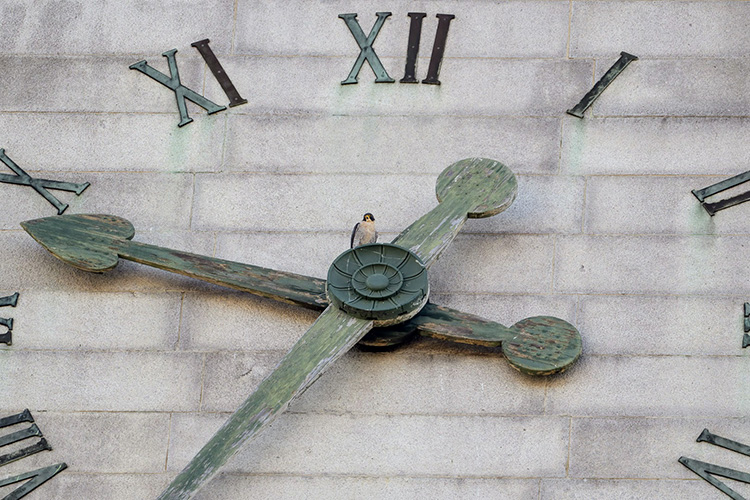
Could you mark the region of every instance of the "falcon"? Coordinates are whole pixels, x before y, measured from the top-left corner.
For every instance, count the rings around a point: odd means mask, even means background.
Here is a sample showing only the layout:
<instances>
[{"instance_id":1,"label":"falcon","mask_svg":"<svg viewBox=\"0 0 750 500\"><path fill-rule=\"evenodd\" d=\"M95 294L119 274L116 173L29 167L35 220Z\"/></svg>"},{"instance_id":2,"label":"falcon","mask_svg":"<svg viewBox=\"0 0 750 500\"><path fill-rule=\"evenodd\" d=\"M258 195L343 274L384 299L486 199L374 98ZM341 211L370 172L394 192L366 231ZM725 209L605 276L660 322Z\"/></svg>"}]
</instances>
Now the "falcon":
<instances>
[{"instance_id":1,"label":"falcon","mask_svg":"<svg viewBox=\"0 0 750 500\"><path fill-rule=\"evenodd\" d=\"M354 226L351 237L350 248L354 248L358 246L371 243L375 243L377 240L377 233L375 227L374 216L370 213L365 213L361 222L359 222Z\"/></svg>"}]
</instances>

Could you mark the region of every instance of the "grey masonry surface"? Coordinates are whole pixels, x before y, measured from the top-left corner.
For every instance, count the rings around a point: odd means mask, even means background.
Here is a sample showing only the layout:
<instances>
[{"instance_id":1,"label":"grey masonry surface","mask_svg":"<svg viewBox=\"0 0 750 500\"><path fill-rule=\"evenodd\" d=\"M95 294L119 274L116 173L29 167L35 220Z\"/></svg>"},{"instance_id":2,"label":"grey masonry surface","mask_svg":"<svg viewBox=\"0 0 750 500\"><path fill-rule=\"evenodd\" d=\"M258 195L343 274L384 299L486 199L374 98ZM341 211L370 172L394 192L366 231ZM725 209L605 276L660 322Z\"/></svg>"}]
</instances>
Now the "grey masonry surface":
<instances>
[{"instance_id":1,"label":"grey masonry surface","mask_svg":"<svg viewBox=\"0 0 750 500\"><path fill-rule=\"evenodd\" d=\"M550 378L531 378L511 369L499 350L419 338L391 352L355 348L336 363L256 440L242 450L197 498L372 499L719 499L723 495L677 462L682 455L750 473L750 458L695 440L703 428L750 445L750 354L742 350L742 304L750 298L750 202L709 217L689 192L750 169L750 3L742 1L427 0L423 2L306 1L100 2L31 0L0 4L0 148L33 177L92 183L81 196L52 190L75 213L110 213L130 219L141 242L324 278L331 261L348 247L350 228L368 211L375 214L381 241L388 241L435 204L434 179L447 165L469 156L489 157L505 163L518 175L519 195L508 211L489 219L471 220L430 271L431 301L509 325L527 317L552 314L576 325L583 337L583 356L571 370ZM0 344L0 418L29 408L54 449L0 468L0 478L63 461L69 468L28 496L29 500L99 498L118 500L155 498L314 321L317 313L123 261L107 275L86 274L55 260L19 227L21 221L55 215L57 210L29 187L0 184L0 297L21 292L17 308L0 308L0 317L14 317L13 345ZM392 12L373 46L393 79L403 77L410 11L426 12L416 75L426 77L439 13L453 14L438 85L377 84L366 62L355 85L342 85L359 51L340 14L356 12L365 34L382 11ZM212 115L188 102L192 123L179 129L174 92L127 66L141 60L168 74L165 51L175 48L181 83L223 106L228 99L191 43L206 38L247 104ZM638 56L579 120L566 114L618 58L622 50ZM750 498L750 485L737 488Z\"/></svg>"}]
</instances>

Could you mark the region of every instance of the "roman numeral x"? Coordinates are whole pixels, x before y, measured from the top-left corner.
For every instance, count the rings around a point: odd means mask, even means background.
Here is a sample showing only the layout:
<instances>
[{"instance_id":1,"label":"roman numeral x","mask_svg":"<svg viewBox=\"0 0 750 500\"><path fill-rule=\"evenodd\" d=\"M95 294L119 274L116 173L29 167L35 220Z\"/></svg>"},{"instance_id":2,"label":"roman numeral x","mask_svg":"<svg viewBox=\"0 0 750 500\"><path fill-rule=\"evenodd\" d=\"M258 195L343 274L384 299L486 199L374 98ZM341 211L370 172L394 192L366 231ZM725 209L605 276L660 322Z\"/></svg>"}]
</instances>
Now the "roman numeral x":
<instances>
[{"instance_id":1,"label":"roman numeral x","mask_svg":"<svg viewBox=\"0 0 750 500\"><path fill-rule=\"evenodd\" d=\"M389 76L379 59L372 46L382 27L385 21L393 13L389 12L376 12L377 19L370 32L366 37L357 19L357 13L340 14L338 17L344 20L360 49L360 52L346 80L342 81L341 84L358 84L357 77L365 61L367 61L376 77L375 83L393 83L395 80Z\"/></svg>"},{"instance_id":2,"label":"roman numeral x","mask_svg":"<svg viewBox=\"0 0 750 500\"><path fill-rule=\"evenodd\" d=\"M79 184L45 179L35 179L30 176L7 156L4 149L0 148L0 160L17 175L5 174L0 174L0 182L29 186L33 188L58 210L58 215L62 214L70 205L61 202L46 189L53 189L74 192L78 196L91 184L87 182Z\"/></svg>"}]
</instances>

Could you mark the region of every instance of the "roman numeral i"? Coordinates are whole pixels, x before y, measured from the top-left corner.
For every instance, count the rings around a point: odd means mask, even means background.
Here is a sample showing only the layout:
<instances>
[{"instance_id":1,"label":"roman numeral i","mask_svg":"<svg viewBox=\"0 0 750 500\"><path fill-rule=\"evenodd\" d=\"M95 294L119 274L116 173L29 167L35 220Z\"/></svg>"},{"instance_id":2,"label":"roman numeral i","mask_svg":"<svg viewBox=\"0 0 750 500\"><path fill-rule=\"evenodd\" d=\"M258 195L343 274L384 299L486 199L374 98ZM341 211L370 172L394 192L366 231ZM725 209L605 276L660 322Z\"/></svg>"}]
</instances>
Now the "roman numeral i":
<instances>
[{"instance_id":1,"label":"roman numeral i","mask_svg":"<svg viewBox=\"0 0 750 500\"><path fill-rule=\"evenodd\" d=\"M373 47L374 42L387 18L393 14L390 12L376 12L377 20L366 37L357 19L357 13L341 14L338 17L344 20L360 49L359 54L347 78L341 84L354 84L358 83L357 77L365 61L369 64L376 77L375 83L394 83L394 79L390 77L382 64ZM437 14L438 25L427 75L421 83L436 85L441 83L438 78L443 57L450 23L456 17L451 14ZM427 13L417 12L411 12L407 14L411 19L406 59L405 74L399 83L418 83L416 76L416 68L422 29L422 21Z\"/></svg>"}]
</instances>

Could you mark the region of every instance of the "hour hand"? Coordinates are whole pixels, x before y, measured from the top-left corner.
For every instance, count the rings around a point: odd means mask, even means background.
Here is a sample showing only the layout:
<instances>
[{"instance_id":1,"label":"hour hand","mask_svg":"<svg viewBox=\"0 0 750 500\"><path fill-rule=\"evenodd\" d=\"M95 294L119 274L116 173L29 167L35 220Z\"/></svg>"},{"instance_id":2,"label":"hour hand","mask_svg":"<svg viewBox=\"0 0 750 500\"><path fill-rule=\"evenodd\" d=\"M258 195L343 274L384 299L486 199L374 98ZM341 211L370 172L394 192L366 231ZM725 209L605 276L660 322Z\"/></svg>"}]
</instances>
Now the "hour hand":
<instances>
[{"instance_id":1,"label":"hour hand","mask_svg":"<svg viewBox=\"0 0 750 500\"><path fill-rule=\"evenodd\" d=\"M510 327L470 314L446 307L429 304L424 307L419 315L411 319L407 324L423 336L431 337L455 342L492 347L502 346L502 351L511 366L524 373L531 375L550 375L564 371L574 363L581 354L582 346L580 333L573 325L561 319L548 316L539 316L523 319Z\"/></svg>"},{"instance_id":2,"label":"hour hand","mask_svg":"<svg viewBox=\"0 0 750 500\"><path fill-rule=\"evenodd\" d=\"M56 216L22 222L21 226L38 242L59 259L81 270L93 272L105 272L113 269L121 258L262 296L315 309L324 309L328 303L325 294L325 280L180 251L132 241L135 231L132 224L125 219L111 215L87 214Z\"/></svg>"}]
</instances>

